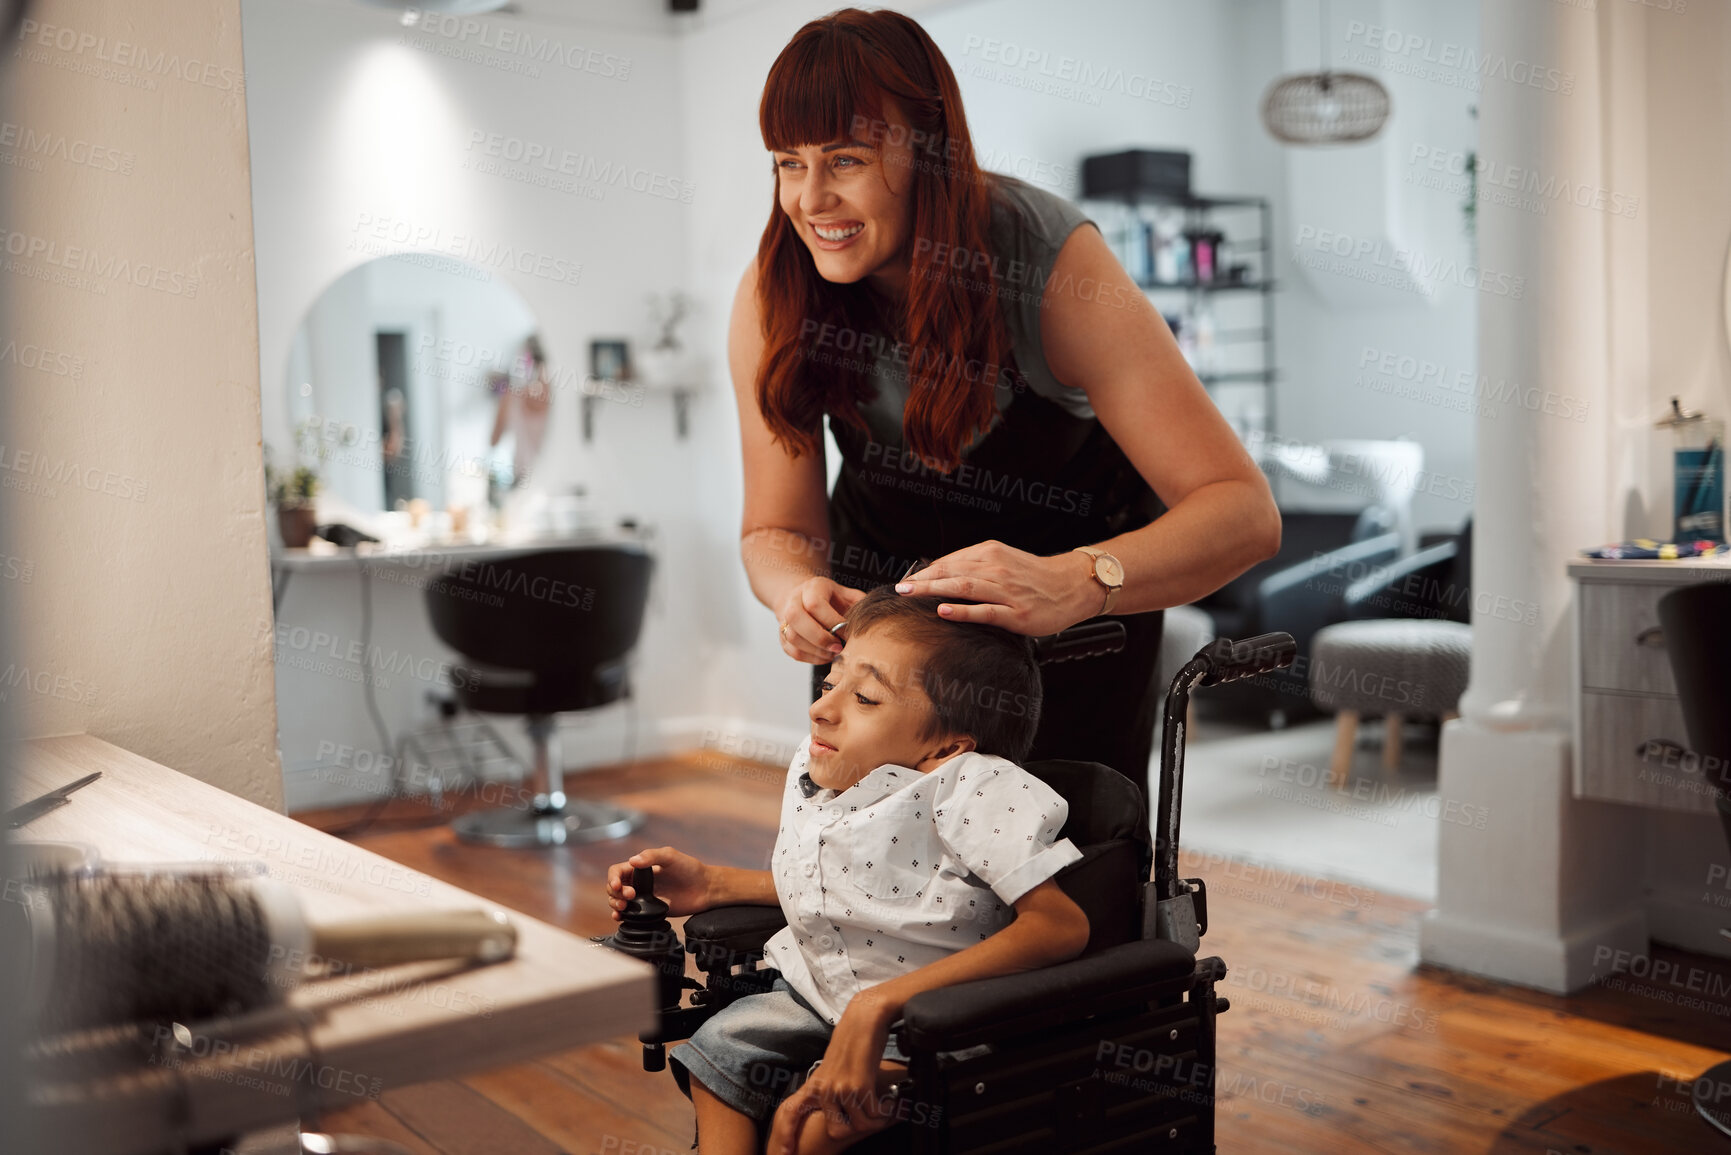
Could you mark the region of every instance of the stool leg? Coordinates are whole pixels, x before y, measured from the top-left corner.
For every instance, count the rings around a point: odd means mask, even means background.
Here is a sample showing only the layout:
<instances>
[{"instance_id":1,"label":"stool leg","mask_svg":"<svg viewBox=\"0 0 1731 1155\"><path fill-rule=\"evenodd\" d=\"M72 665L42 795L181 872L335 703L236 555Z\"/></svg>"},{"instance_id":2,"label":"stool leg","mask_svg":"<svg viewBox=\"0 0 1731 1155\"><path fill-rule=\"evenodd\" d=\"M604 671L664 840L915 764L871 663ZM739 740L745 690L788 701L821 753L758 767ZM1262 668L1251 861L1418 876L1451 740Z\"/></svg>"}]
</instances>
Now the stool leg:
<instances>
[{"instance_id":1,"label":"stool leg","mask_svg":"<svg viewBox=\"0 0 1731 1155\"><path fill-rule=\"evenodd\" d=\"M1382 762L1384 769L1391 772L1399 769L1401 750L1401 737L1402 715L1390 712L1386 716L1385 731Z\"/></svg>"},{"instance_id":2,"label":"stool leg","mask_svg":"<svg viewBox=\"0 0 1731 1155\"><path fill-rule=\"evenodd\" d=\"M1341 710L1337 712L1334 748L1330 767L1329 786L1337 789L1344 783L1350 771L1356 742L1359 719L1358 711L1351 710Z\"/></svg>"}]
</instances>

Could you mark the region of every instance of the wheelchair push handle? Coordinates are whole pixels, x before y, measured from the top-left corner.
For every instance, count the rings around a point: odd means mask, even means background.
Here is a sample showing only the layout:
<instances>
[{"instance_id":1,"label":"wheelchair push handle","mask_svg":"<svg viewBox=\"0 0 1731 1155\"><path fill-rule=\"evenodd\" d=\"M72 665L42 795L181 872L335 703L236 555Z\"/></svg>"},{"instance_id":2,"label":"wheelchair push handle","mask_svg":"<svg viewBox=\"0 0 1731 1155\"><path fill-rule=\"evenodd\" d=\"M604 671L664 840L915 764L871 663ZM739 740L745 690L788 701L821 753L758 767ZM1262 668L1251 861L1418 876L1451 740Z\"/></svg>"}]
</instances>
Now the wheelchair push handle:
<instances>
[{"instance_id":1,"label":"wheelchair push handle","mask_svg":"<svg viewBox=\"0 0 1731 1155\"><path fill-rule=\"evenodd\" d=\"M1081 623L1054 634L1034 638L1034 647L1037 661L1042 664L1099 656L1123 650L1126 639L1126 631L1122 622L1114 620L1102 620Z\"/></svg>"},{"instance_id":2,"label":"wheelchair push handle","mask_svg":"<svg viewBox=\"0 0 1731 1155\"><path fill-rule=\"evenodd\" d=\"M1266 673L1289 666L1296 657L1297 649L1295 639L1288 633L1272 632L1241 640L1220 638L1197 654L1208 662L1209 668L1197 684L1204 686L1219 685Z\"/></svg>"},{"instance_id":3,"label":"wheelchair push handle","mask_svg":"<svg viewBox=\"0 0 1731 1155\"><path fill-rule=\"evenodd\" d=\"M1153 883L1163 916L1183 942L1192 938L1190 928L1206 921L1195 917L1190 908L1197 905L1187 881L1178 876L1178 852L1181 817L1187 709L1193 687L1220 685L1256 676L1292 665L1297 653L1296 640L1287 632L1272 632L1240 640L1220 637L1200 650L1173 676L1167 696L1163 727L1157 801L1153 817L1156 845Z\"/></svg>"}]
</instances>

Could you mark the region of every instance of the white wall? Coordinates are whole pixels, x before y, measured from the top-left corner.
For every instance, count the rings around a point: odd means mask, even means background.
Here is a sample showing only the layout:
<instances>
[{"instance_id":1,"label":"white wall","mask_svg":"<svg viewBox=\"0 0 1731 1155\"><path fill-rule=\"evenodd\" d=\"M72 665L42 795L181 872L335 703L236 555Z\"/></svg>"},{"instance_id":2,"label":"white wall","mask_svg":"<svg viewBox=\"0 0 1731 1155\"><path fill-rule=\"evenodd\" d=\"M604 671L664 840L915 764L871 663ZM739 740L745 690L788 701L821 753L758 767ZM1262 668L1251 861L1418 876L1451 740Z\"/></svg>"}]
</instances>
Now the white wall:
<instances>
[{"instance_id":1,"label":"white wall","mask_svg":"<svg viewBox=\"0 0 1731 1155\"><path fill-rule=\"evenodd\" d=\"M1329 5L1328 66L1369 74L1388 88L1393 112L1383 132L1371 141L1350 145L1282 148L1250 120L1241 120L1238 134L1270 180L1269 166L1284 168L1284 213L1277 231L1281 262L1278 277L1292 289L1276 298L1283 382L1276 392L1278 434L1301 441L1408 437L1425 447L1425 474L1413 503L1417 528L1455 530L1470 512L1474 461L1473 396L1445 384L1476 370L1476 292L1457 277L1412 278L1389 267L1403 260L1463 269L1473 264L1473 243L1463 224L1466 178L1452 173L1476 147L1475 92L1460 69L1435 68L1429 75L1415 74L1413 55L1371 49L1365 28L1373 26L1428 41L1434 59L1449 45L1470 48L1479 42L1476 6L1411 0L1337 0ZM1314 72L1323 58L1317 0L1282 0L1283 70ZM1322 492L1283 479L1281 500L1309 508L1347 508L1364 501L1350 490ZM1366 280L1379 274L1396 283L1393 288ZM1336 246L1364 255L1337 258ZM1378 372L1386 356L1394 372ZM1302 262L1328 260L1323 270ZM1443 171L1428 167L1438 157Z\"/></svg>"},{"instance_id":2,"label":"white wall","mask_svg":"<svg viewBox=\"0 0 1731 1155\"><path fill-rule=\"evenodd\" d=\"M281 801L268 635L257 629L269 613L258 411L258 345L239 10L236 0L194 0L137 7L50 0L36 4L6 67L7 121L48 144L7 169L10 317L0 362L11 407L0 509L19 555L0 567L24 648L7 655L5 696L26 735L85 731L268 806Z\"/></svg>"},{"instance_id":3,"label":"white wall","mask_svg":"<svg viewBox=\"0 0 1731 1155\"><path fill-rule=\"evenodd\" d=\"M716 177L685 168L676 48L666 16L613 18L604 5L575 6L563 23L536 23L504 14L407 34L395 14L359 4L245 0L243 7L259 271L259 363L267 438L286 444L290 419L282 387L295 331L319 294L346 271L383 252L433 251L478 265L520 297L539 323L555 373L586 370L590 340L622 336L641 348L651 329L646 295L681 285L694 203L718 192ZM670 397L599 405L594 442L581 442L576 390L558 391L538 483L553 491L583 484L610 516L636 516L658 529L660 568L641 654L642 749L654 749L663 730L682 735L701 708L695 648L706 632L700 591L708 579L698 510L700 439L713 434L710 402L694 406L694 439L676 441ZM345 666L308 688L295 651L278 649L285 761L303 767L323 743L379 745ZM353 578L301 576L284 602L285 625L312 624L353 639L358 610ZM419 623L419 591L377 583L379 628L398 620L407 633L374 639L431 660L447 656ZM622 747L622 710L593 727L574 722L566 753L572 764L617 760ZM486 155L492 133L508 157L535 145L560 158L567 150L610 168L549 188L561 173ZM394 735L426 717L420 687L411 679L391 686L379 704ZM525 33L561 49L553 60L523 49ZM622 170L644 190L607 183L605 173ZM330 799L316 783L295 793L301 802ZM356 417L377 411L371 395Z\"/></svg>"}]
</instances>

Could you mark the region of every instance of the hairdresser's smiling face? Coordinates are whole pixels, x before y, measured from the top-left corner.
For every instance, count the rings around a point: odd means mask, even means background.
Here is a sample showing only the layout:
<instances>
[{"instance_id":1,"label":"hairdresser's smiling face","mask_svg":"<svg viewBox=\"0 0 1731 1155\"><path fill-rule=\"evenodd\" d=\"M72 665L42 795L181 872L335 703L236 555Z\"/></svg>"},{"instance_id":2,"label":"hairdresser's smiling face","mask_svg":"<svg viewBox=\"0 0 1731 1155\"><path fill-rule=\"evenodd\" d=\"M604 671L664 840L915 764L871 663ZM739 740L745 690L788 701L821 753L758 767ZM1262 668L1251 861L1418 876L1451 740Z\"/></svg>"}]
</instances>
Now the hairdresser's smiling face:
<instances>
[{"instance_id":1,"label":"hairdresser's smiling face","mask_svg":"<svg viewBox=\"0 0 1731 1155\"><path fill-rule=\"evenodd\" d=\"M955 754L975 748L972 737L919 738L931 709L920 675L919 649L881 628L849 636L842 653L834 659L819 698L810 706L811 735L808 773L817 785L843 791L879 765L894 763L927 773Z\"/></svg>"},{"instance_id":2,"label":"hairdresser's smiling face","mask_svg":"<svg viewBox=\"0 0 1731 1155\"><path fill-rule=\"evenodd\" d=\"M833 283L851 283L869 278L875 288L893 298L906 290L913 219L911 192L913 177L910 131L894 101L885 100L884 123L858 118L861 131L853 138L774 151L781 208L812 255L819 275Z\"/></svg>"}]
</instances>

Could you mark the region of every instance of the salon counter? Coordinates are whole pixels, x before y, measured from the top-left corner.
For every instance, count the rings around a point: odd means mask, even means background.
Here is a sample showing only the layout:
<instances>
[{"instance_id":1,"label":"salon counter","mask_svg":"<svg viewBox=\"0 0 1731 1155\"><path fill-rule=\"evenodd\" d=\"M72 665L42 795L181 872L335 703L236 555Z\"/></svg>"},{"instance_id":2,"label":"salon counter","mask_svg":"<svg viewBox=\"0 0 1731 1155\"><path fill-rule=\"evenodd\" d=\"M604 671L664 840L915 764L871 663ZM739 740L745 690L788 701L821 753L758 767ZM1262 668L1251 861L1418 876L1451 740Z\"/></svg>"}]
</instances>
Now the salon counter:
<instances>
[{"instance_id":1,"label":"salon counter","mask_svg":"<svg viewBox=\"0 0 1731 1155\"><path fill-rule=\"evenodd\" d=\"M293 574L326 570L351 570L362 564L408 568L439 568L451 563L498 560L545 550L646 542L646 533L632 528L614 528L510 538L486 542L429 542L423 545L386 547L381 543L363 543L359 548L328 547L283 549L272 554L272 569Z\"/></svg>"},{"instance_id":2,"label":"salon counter","mask_svg":"<svg viewBox=\"0 0 1731 1155\"><path fill-rule=\"evenodd\" d=\"M302 549L280 551L273 557L274 615L258 623L259 636L272 642L278 716L278 743L284 767L285 805L292 812L362 801L405 786L395 779L406 753L404 740L442 725L439 704L454 697L454 671L463 659L435 635L427 613L427 590L445 576L475 572L483 566L543 550L627 546L655 551L653 526L641 529L615 528L477 544L461 542L406 548L315 553ZM632 748L624 709L565 719L567 770L620 761ZM497 718L496 732L526 768L531 752L517 719Z\"/></svg>"},{"instance_id":3,"label":"salon counter","mask_svg":"<svg viewBox=\"0 0 1731 1155\"><path fill-rule=\"evenodd\" d=\"M1695 761L1678 757L1689 743L1658 616L1658 601L1671 590L1694 583L1731 581L1731 553L1710 558L1678 560L1571 560L1566 569L1576 588L1573 637L1574 697L1574 792L1576 797L1703 814L1713 814L1714 789Z\"/></svg>"}]
</instances>

